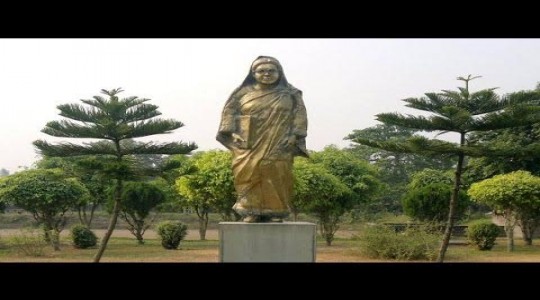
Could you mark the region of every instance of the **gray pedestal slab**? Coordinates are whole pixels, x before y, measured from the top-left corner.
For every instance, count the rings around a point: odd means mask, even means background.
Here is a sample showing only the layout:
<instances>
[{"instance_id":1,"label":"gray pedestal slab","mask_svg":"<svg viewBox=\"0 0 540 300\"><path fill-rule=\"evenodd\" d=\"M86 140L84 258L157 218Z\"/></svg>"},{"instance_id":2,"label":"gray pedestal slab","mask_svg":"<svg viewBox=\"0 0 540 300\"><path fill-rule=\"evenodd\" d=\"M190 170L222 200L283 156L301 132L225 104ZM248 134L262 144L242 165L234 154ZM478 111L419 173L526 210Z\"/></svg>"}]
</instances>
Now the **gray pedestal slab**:
<instances>
[{"instance_id":1,"label":"gray pedestal slab","mask_svg":"<svg viewBox=\"0 0 540 300\"><path fill-rule=\"evenodd\" d=\"M316 225L312 223L302 222L262 223L226 222L219 222L219 238L220 242L219 253L220 262L315 262L316 250Z\"/></svg>"}]
</instances>

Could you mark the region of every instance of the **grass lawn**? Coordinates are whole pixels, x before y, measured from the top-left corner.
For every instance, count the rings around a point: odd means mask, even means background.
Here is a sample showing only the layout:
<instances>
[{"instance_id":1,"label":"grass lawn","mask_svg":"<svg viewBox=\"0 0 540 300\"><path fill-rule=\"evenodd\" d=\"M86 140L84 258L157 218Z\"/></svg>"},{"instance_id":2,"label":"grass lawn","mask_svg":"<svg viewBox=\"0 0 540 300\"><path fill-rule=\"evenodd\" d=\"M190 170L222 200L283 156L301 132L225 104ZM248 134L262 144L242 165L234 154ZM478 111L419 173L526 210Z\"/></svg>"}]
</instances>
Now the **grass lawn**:
<instances>
[{"instance_id":1,"label":"grass lawn","mask_svg":"<svg viewBox=\"0 0 540 300\"><path fill-rule=\"evenodd\" d=\"M120 219L101 261L106 262L219 262L218 252L219 244L217 230L220 219L218 215L211 215L205 242L199 240L197 220L193 214L163 213L156 222L162 220L180 220L189 226L188 235L177 250L167 250L161 247L159 238L154 230L148 230L144 236L146 243L138 246L133 236L126 230L126 224ZM92 262L92 258L97 253L97 248L89 249L76 249L71 246L69 238L69 224L61 235L61 251L54 252L50 246L45 246L43 256L36 257L27 255L8 245L10 236L20 233L21 228L35 225L29 213L12 213L0 214L0 262ZM540 241L535 240L532 246L525 246L521 239L515 238L515 252L506 252L506 239L499 237L494 248L490 251L480 251L470 246L451 243L444 261L451 262L540 262ZM364 223L348 223L344 222L338 231L332 246L326 246L322 239L318 240L316 262L343 262L347 263L364 262L396 262L392 260L375 260L362 255L360 242L356 236L364 229ZM99 237L103 236L109 217L101 211L96 217L93 230ZM388 215L384 221L404 221L404 217ZM301 215L301 221L316 222L312 217ZM75 224L79 221L72 215L68 223ZM457 241L463 241L463 237L456 237Z\"/></svg>"},{"instance_id":2,"label":"grass lawn","mask_svg":"<svg viewBox=\"0 0 540 300\"><path fill-rule=\"evenodd\" d=\"M150 231L144 245L138 245L133 237L123 230L117 230L111 239L101 261L108 262L218 262L218 251L219 243L215 230L209 230L207 241L200 241L195 233L191 232L187 240L182 241L178 249L174 250L167 250L161 247L160 240ZM450 262L540 262L540 246L535 240L536 245L528 246L524 245L523 241L516 239L515 252L506 252L506 239L500 237L492 251L480 251L470 246L464 245L450 245L445 261ZM44 248L44 255L39 257L28 256L7 245L6 241L10 238L2 234L0 241L0 262L90 262L97 251L97 248L87 249L75 249L70 244L66 235L62 237L61 251L53 251L49 245ZM360 262L397 262L392 260L375 260L364 256L361 252L359 242L355 237L348 232L339 232L332 246L326 246L322 239L318 239L316 258L317 262L351 263Z\"/></svg>"},{"instance_id":3,"label":"grass lawn","mask_svg":"<svg viewBox=\"0 0 540 300\"><path fill-rule=\"evenodd\" d=\"M515 247L513 252L508 252L506 244L508 240L505 238L497 238L496 244L491 251L480 251L471 246L461 245L454 245L450 247L445 258L445 261L452 262L512 262L516 263L529 262L533 262L537 263L540 262L540 245L538 240L533 241L533 245L529 246L525 245L522 239L514 239Z\"/></svg>"}]
</instances>

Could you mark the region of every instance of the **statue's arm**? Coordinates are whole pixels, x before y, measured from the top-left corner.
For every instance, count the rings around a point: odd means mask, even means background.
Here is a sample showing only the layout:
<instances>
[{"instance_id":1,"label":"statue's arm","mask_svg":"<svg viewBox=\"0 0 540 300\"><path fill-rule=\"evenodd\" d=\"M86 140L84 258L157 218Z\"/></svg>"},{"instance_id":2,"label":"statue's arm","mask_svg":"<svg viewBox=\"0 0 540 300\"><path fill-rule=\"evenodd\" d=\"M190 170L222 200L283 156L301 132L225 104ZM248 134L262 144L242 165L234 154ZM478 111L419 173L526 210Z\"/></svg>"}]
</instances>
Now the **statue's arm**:
<instances>
[{"instance_id":1,"label":"statue's arm","mask_svg":"<svg viewBox=\"0 0 540 300\"><path fill-rule=\"evenodd\" d=\"M228 149L232 149L233 141L234 143L232 134L235 132L236 128L235 116L237 112L237 108L238 102L234 94L233 94L229 100L226 103L222 112L221 120L216 139L218 141L222 144Z\"/></svg>"},{"instance_id":2,"label":"statue's arm","mask_svg":"<svg viewBox=\"0 0 540 300\"><path fill-rule=\"evenodd\" d=\"M308 153L306 147L307 125L308 125L306 107L305 107L301 90L296 90L298 91L294 94L295 102L295 107L293 111L294 116L293 121L292 136L289 141L294 141L294 155L308 157Z\"/></svg>"},{"instance_id":3,"label":"statue's arm","mask_svg":"<svg viewBox=\"0 0 540 300\"><path fill-rule=\"evenodd\" d=\"M302 95L302 91L297 91L294 96L295 98L295 103L293 127L293 132L297 139L301 138L305 138L307 135L307 114Z\"/></svg>"}]
</instances>

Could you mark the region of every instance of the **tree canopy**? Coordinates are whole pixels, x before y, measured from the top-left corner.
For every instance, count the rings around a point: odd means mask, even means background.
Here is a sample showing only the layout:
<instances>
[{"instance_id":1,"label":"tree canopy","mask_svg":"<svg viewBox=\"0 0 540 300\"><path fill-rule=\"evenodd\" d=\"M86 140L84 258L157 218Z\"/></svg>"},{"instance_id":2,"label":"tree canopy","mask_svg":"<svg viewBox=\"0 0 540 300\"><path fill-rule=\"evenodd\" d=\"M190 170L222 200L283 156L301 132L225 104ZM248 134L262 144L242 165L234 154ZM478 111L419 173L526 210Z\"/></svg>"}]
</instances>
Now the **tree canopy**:
<instances>
[{"instance_id":1,"label":"tree canopy","mask_svg":"<svg viewBox=\"0 0 540 300\"><path fill-rule=\"evenodd\" d=\"M351 209L356 202L351 189L321 164L314 163L305 158L296 158L293 169L295 182L294 187L294 197L291 204L295 210L302 210L317 217L319 221L319 227L321 234L326 241L327 245L331 245L335 233L339 227L338 225L340 218L346 211Z\"/></svg>"},{"instance_id":2,"label":"tree canopy","mask_svg":"<svg viewBox=\"0 0 540 300\"><path fill-rule=\"evenodd\" d=\"M186 200L186 204L195 209L200 221L200 235L201 239L205 239L206 228L208 221L208 214L212 208L221 214L225 220L230 220L234 214L232 208L236 200L236 193L234 187L233 176L231 167L232 161L232 156L229 151L213 150L195 154L190 160L194 171L177 179L175 185L178 193Z\"/></svg>"},{"instance_id":3,"label":"tree canopy","mask_svg":"<svg viewBox=\"0 0 540 300\"><path fill-rule=\"evenodd\" d=\"M65 215L70 209L75 207L88 200L89 196L88 192L84 186L76 179L67 177L65 173L60 169L31 169L16 173L7 177L0 178L0 199L5 202L15 205L31 213L35 219L43 225L46 233L46 237L51 239L55 250L59 250L59 246L58 235L62 230L66 221ZM52 237L49 231L53 231Z\"/></svg>"},{"instance_id":4,"label":"tree canopy","mask_svg":"<svg viewBox=\"0 0 540 300\"><path fill-rule=\"evenodd\" d=\"M532 234L537 226L540 224L540 177L535 176L526 171L516 171L506 174L497 175L491 178L472 184L468 191L468 193L473 200L487 205L495 211L511 221L514 217L523 229L525 228L525 235L528 239L528 244L532 243Z\"/></svg>"},{"instance_id":5,"label":"tree canopy","mask_svg":"<svg viewBox=\"0 0 540 300\"><path fill-rule=\"evenodd\" d=\"M122 196L122 202L121 217L127 222L129 231L138 239L139 244L143 244L144 242L143 236L145 232L151 225L151 221L147 220L151 210L166 200L166 194L159 186L159 184L154 184L151 182L126 182Z\"/></svg>"},{"instance_id":6,"label":"tree canopy","mask_svg":"<svg viewBox=\"0 0 540 300\"><path fill-rule=\"evenodd\" d=\"M331 145L326 147L322 151L310 153L310 156L313 163L320 164L336 177L352 191L353 200L356 204L367 203L373 200L375 195L380 191L381 185L376 168L370 165L365 161L358 158L349 152L341 150L336 147Z\"/></svg>"}]
</instances>

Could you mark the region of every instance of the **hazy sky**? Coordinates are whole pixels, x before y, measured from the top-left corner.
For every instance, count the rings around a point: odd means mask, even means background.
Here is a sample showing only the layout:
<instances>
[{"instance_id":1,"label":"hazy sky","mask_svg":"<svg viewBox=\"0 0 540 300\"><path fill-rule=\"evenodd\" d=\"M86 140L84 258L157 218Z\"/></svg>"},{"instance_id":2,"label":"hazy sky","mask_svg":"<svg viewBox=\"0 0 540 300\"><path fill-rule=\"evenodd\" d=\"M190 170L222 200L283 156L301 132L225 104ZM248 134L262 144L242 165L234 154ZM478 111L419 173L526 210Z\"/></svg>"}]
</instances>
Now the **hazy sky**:
<instances>
[{"instance_id":1,"label":"hazy sky","mask_svg":"<svg viewBox=\"0 0 540 300\"><path fill-rule=\"evenodd\" d=\"M0 83L2 110L0 121L1 152L0 167L15 173L22 166L30 166L39 158L31 142L37 139L52 141L69 141L45 135L40 131L48 121L61 119L56 108L58 104L76 103L100 94L101 89L124 88L121 97L135 96L152 99L149 103L157 105L165 118L172 118L183 122L185 126L167 135L157 135L145 140L168 141L195 141L201 150L224 149L215 139L222 108L230 93L243 81L253 60L260 55L275 56L282 64L288 81L303 92L309 122L307 142L308 149L319 150L332 143L344 148L350 144L342 139L354 130L376 125L375 115L384 112L416 113L411 109L405 108L401 99L421 96L427 92L438 92L443 89L455 89L463 84L456 77L470 74L483 76L469 84L472 91L497 86L500 94L526 89L533 89L540 80L540 39L0 39Z\"/></svg>"}]
</instances>

